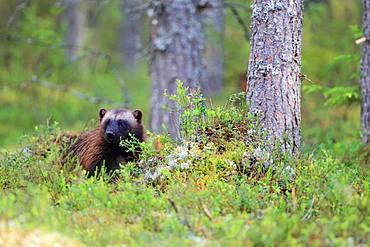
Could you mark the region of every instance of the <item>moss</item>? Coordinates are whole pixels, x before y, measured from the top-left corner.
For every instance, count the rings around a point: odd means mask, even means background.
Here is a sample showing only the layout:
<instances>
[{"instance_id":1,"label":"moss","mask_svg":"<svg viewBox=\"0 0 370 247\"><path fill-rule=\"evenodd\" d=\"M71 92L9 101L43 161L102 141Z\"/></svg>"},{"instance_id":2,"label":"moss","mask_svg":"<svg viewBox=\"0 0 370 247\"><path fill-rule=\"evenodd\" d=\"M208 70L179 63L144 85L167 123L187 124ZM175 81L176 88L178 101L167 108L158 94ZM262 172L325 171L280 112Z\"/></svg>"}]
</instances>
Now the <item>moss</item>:
<instances>
[{"instance_id":1,"label":"moss","mask_svg":"<svg viewBox=\"0 0 370 247\"><path fill-rule=\"evenodd\" d=\"M188 112L182 130L182 140L173 141L166 136L150 135L148 143L143 144L143 153L139 162L124 165L113 182L106 176L87 178L74 160L67 161L67 166L61 166L59 158L65 148L54 140L64 133L55 125L36 128L34 133L25 138L17 151L2 154L0 161L0 217L3 222L13 222L20 228L19 237L25 241L28 235L40 229L84 243L88 246L127 245L153 246L198 245L242 246L249 245L336 245L344 243L367 246L369 239L369 215L368 155L359 142L351 145L350 154L343 150L349 150L346 145L332 144L321 145L314 151L305 151L301 156L293 160L276 150L272 152L265 150L263 144L263 132L259 131L255 120L245 117L246 106L239 104L245 95L233 96L226 107L205 107L201 99L191 95L182 102ZM0 228L0 240L5 242L8 231ZM267 161L271 166L262 166Z\"/></svg>"}]
</instances>

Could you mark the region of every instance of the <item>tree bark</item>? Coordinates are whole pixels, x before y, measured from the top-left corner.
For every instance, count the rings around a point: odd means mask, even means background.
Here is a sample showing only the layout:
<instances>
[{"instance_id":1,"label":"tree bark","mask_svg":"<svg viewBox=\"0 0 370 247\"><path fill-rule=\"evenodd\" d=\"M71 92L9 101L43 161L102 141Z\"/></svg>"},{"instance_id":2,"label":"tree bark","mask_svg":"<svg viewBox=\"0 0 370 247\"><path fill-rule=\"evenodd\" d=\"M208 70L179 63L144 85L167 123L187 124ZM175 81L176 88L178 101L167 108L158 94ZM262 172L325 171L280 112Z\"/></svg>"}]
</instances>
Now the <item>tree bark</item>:
<instances>
[{"instance_id":1,"label":"tree bark","mask_svg":"<svg viewBox=\"0 0 370 247\"><path fill-rule=\"evenodd\" d=\"M166 128L171 137L175 138L179 137L179 112L174 108L174 104L167 99L164 95L165 90L169 94L175 94L177 86L176 81L178 79L191 89L199 86L203 70L204 72L203 58L205 39L198 2L194 0L157 0L152 2L151 38L152 42L152 51L151 72L152 86L151 109L151 120L150 124L152 131L159 133L163 133ZM164 107L168 107L169 111L165 110Z\"/></svg>"},{"instance_id":2,"label":"tree bark","mask_svg":"<svg viewBox=\"0 0 370 247\"><path fill-rule=\"evenodd\" d=\"M85 14L83 10L82 1L80 0L65 0L65 18L67 22L67 29L65 35L65 42L67 46L67 53L69 60L73 61L77 58L79 54L78 54L81 49L81 46L83 46L84 39L85 21Z\"/></svg>"},{"instance_id":3,"label":"tree bark","mask_svg":"<svg viewBox=\"0 0 370 247\"><path fill-rule=\"evenodd\" d=\"M144 10L140 10L140 6L144 4L144 0L123 0L123 22L121 26L120 35L120 43L119 48L122 55L123 65L124 69L128 70L132 70L136 68L138 60L143 48L144 18Z\"/></svg>"},{"instance_id":4,"label":"tree bark","mask_svg":"<svg viewBox=\"0 0 370 247\"><path fill-rule=\"evenodd\" d=\"M223 88L224 80L224 69L223 50L224 28L224 15L223 0L212 0L209 7L203 12L203 17L207 32L207 43L205 57L206 71L204 74L204 78L201 82L202 84L201 86L203 91L206 96L209 96L217 94L221 92Z\"/></svg>"},{"instance_id":5,"label":"tree bark","mask_svg":"<svg viewBox=\"0 0 370 247\"><path fill-rule=\"evenodd\" d=\"M282 150L294 155L299 151L301 138L300 131L301 113L300 109L301 65L302 26L303 18L303 0L292 1L290 0L280 0L276 1L268 0L255 0L253 5L251 39L251 49L248 72L247 99L250 105L250 112L255 115L259 115L262 124L267 134L267 147L273 148L277 141L281 143Z\"/></svg>"},{"instance_id":6,"label":"tree bark","mask_svg":"<svg viewBox=\"0 0 370 247\"><path fill-rule=\"evenodd\" d=\"M365 145L370 145L370 0L363 0L363 7L364 5L363 14L363 27L364 37L368 39L363 43L361 54L361 80L360 78L361 83L362 103L361 111L362 133L362 140Z\"/></svg>"}]
</instances>

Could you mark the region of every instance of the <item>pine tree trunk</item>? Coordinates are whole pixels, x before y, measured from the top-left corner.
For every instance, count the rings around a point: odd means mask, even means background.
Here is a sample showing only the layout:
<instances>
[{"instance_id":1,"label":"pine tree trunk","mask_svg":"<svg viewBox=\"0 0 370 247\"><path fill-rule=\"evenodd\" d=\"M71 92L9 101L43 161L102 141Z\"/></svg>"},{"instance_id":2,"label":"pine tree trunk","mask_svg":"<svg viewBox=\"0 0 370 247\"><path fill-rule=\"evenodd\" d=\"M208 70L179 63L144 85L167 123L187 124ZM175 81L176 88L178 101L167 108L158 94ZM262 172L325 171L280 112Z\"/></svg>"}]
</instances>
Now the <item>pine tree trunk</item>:
<instances>
[{"instance_id":1,"label":"pine tree trunk","mask_svg":"<svg viewBox=\"0 0 370 247\"><path fill-rule=\"evenodd\" d=\"M204 79L201 81L202 83L201 87L205 95L209 96L217 94L221 92L223 88L224 80L224 69L223 50L224 28L224 15L223 0L212 0L209 7L204 11L203 16L207 32L207 44L205 58L206 62L206 71L204 74Z\"/></svg>"},{"instance_id":2,"label":"pine tree trunk","mask_svg":"<svg viewBox=\"0 0 370 247\"><path fill-rule=\"evenodd\" d=\"M123 65L124 69L129 70L135 69L141 52L143 48L143 41L144 19L144 10L140 10L140 6L144 4L143 0L123 0L123 22L121 27L120 38L120 51L122 55Z\"/></svg>"},{"instance_id":3,"label":"pine tree trunk","mask_svg":"<svg viewBox=\"0 0 370 247\"><path fill-rule=\"evenodd\" d=\"M185 86L192 88L198 87L202 77L203 67L203 58L205 39L200 13L197 3L193 0L158 0L153 2L153 14L151 22L152 55L151 68L152 89L151 108L151 121L150 125L152 130L157 133L163 133L165 128L173 138L179 137L179 122L178 118L179 112L174 110L174 106L164 95L165 90L169 94L175 94L177 86L176 79L181 80ZM170 111L164 109L164 107L168 107Z\"/></svg>"},{"instance_id":4,"label":"pine tree trunk","mask_svg":"<svg viewBox=\"0 0 370 247\"><path fill-rule=\"evenodd\" d=\"M78 56L84 41L85 17L85 13L84 13L81 0L65 0L65 17L67 24L67 29L65 35L65 42L67 46L67 53L68 57L71 61L75 60Z\"/></svg>"},{"instance_id":5,"label":"pine tree trunk","mask_svg":"<svg viewBox=\"0 0 370 247\"><path fill-rule=\"evenodd\" d=\"M299 151L301 138L300 132L301 112L300 110L301 64L302 26L303 18L303 0L292 1L288 0L271 1L269 0L255 0L253 5L251 39L251 49L248 72L247 100L249 101L251 114L259 115L262 124L268 135L267 146L273 147L277 141L282 142L282 149L294 155Z\"/></svg>"},{"instance_id":6,"label":"pine tree trunk","mask_svg":"<svg viewBox=\"0 0 370 247\"><path fill-rule=\"evenodd\" d=\"M370 0L363 0L364 9L363 20L363 29L364 35L367 40L363 44L361 55L361 80L362 102L361 118L362 126L362 140L365 145L370 145Z\"/></svg>"}]
</instances>

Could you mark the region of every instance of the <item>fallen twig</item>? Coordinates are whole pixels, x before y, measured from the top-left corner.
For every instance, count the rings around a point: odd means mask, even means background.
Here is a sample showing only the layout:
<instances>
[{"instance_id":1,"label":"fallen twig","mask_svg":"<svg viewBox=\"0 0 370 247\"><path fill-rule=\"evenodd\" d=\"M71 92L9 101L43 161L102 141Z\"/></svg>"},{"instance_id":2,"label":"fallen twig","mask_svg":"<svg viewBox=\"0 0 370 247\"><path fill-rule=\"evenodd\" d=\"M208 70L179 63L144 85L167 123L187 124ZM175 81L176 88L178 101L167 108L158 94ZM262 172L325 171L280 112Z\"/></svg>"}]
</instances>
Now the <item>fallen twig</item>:
<instances>
[{"instance_id":1,"label":"fallen twig","mask_svg":"<svg viewBox=\"0 0 370 247\"><path fill-rule=\"evenodd\" d=\"M212 215L209 210L204 203L203 205L202 203L203 210L205 214L211 222L212 220L213 222L213 218Z\"/></svg>"},{"instance_id":2,"label":"fallen twig","mask_svg":"<svg viewBox=\"0 0 370 247\"><path fill-rule=\"evenodd\" d=\"M174 210L176 214L179 221L188 228L188 230L192 231L192 228L189 223L185 218L183 220L181 217L178 209L175 203L172 199L168 198L167 199Z\"/></svg>"},{"instance_id":3,"label":"fallen twig","mask_svg":"<svg viewBox=\"0 0 370 247\"><path fill-rule=\"evenodd\" d=\"M302 219L303 220L305 221L306 220L310 219L312 214L314 202L315 202L315 198L313 197L310 204L310 207L307 212Z\"/></svg>"}]
</instances>

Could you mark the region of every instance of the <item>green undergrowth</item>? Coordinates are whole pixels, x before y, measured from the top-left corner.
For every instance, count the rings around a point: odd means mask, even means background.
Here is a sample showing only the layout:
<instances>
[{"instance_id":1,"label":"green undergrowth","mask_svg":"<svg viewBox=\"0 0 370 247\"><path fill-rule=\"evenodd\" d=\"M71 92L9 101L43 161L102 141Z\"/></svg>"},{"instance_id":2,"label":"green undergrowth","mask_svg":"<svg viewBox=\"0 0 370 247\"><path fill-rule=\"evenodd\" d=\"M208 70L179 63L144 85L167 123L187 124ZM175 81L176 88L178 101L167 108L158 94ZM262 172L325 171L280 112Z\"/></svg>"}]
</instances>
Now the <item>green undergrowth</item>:
<instances>
[{"instance_id":1,"label":"green undergrowth","mask_svg":"<svg viewBox=\"0 0 370 247\"><path fill-rule=\"evenodd\" d=\"M150 134L148 142L142 145L143 152L138 162L126 164L114 176L104 175L87 178L74 158L62 163L62 159L69 144L69 135L61 131L57 124L48 125L36 128L33 134L24 138L17 151L1 154L0 173L0 243L6 238L1 234L14 228L29 231L35 230L47 233L57 233L73 241L90 246L239 246L303 245L310 246L336 245L343 246L368 246L370 213L368 152L357 141L350 145L322 144L294 159L276 150L270 151L264 145L264 137L257 120L247 114L247 107L244 103L244 95L234 95L225 107L208 106L196 90L189 95L180 85L177 96L171 96L178 104L182 113L180 120L181 131L179 139L174 141L167 137Z\"/></svg>"}]
</instances>

